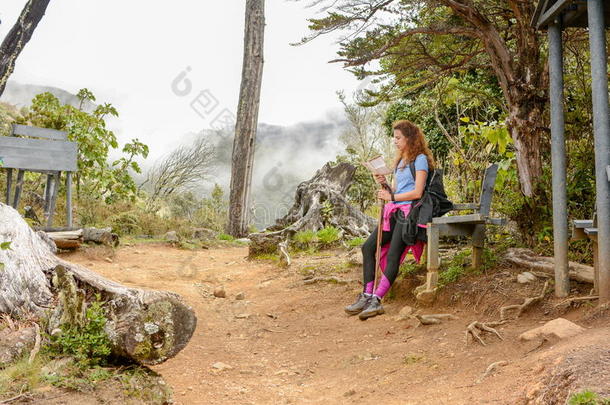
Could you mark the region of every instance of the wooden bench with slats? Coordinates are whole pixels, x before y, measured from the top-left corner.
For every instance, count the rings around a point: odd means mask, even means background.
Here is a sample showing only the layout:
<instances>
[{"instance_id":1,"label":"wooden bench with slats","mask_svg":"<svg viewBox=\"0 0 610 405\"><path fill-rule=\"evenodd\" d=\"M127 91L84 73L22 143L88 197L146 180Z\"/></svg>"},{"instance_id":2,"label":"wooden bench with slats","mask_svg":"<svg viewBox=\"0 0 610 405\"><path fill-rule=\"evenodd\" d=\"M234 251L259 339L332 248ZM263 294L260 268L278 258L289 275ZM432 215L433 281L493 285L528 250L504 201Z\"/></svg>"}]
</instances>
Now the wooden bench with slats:
<instances>
[{"instance_id":1,"label":"wooden bench with slats","mask_svg":"<svg viewBox=\"0 0 610 405\"><path fill-rule=\"evenodd\" d=\"M52 226L54 212L59 188L59 184L62 172L66 172L67 226L72 227L72 205L71 196L72 174L77 171L77 143L68 141L66 132L56 130L22 125L12 124L12 136L0 136L0 167L7 170L6 204L16 209L20 201L26 171L43 173L47 175L44 199L45 220L48 226ZM14 195L12 195L13 181L13 172L16 168L17 174Z\"/></svg>"},{"instance_id":2,"label":"wooden bench with slats","mask_svg":"<svg viewBox=\"0 0 610 405\"><path fill-rule=\"evenodd\" d=\"M438 272L440 268L439 245L440 236L465 236L471 238L472 244L472 267L479 269L482 263L483 250L487 225L505 225L506 220L499 218L489 218L498 167L497 164L491 164L485 171L479 203L454 204L454 211L471 210L475 213L462 215L438 217L428 224L427 233L428 242L427 247L427 279L425 284L417 288L418 300L427 301L435 293L438 282Z\"/></svg>"}]
</instances>

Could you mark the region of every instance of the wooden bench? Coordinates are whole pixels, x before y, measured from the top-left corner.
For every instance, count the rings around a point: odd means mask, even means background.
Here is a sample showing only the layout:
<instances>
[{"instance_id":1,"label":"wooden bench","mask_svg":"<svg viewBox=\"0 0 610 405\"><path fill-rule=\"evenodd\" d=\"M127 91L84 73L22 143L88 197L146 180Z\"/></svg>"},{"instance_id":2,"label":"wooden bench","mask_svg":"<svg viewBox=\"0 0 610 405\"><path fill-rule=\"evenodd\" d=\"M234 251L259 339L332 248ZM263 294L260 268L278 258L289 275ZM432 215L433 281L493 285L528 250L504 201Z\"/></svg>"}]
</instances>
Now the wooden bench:
<instances>
[{"instance_id":1,"label":"wooden bench","mask_svg":"<svg viewBox=\"0 0 610 405\"><path fill-rule=\"evenodd\" d=\"M438 272L440 268L439 245L440 236L463 236L470 237L472 242L472 267L479 269L482 263L483 250L485 238L486 225L505 225L505 219L495 218L489 218L493 194L498 168L497 164L492 164L485 171L479 203L454 204L454 211L460 211L473 210L472 214L441 217L433 218L433 222L428 224L427 231L428 242L427 247L427 276L426 283L416 289L418 300L424 302L432 300L436 291L438 280Z\"/></svg>"},{"instance_id":2,"label":"wooden bench","mask_svg":"<svg viewBox=\"0 0 610 405\"><path fill-rule=\"evenodd\" d=\"M59 188L59 184L62 170L66 172L67 226L72 227L72 206L71 195L72 173L77 171L77 143L68 141L66 132L43 128L13 124L12 129L12 136L0 136L0 167L7 170L6 204L17 209L21 196L26 171L42 173L47 175L44 199L45 220L47 221L47 226L52 226L54 212ZM14 195L11 201L11 193L13 186L13 169L18 169Z\"/></svg>"},{"instance_id":3,"label":"wooden bench","mask_svg":"<svg viewBox=\"0 0 610 405\"><path fill-rule=\"evenodd\" d=\"M592 240L593 250L594 283L593 294L595 296L598 292L599 275L598 256L598 240L597 236L598 234L596 213L594 215L592 220L573 220L572 236L571 240L581 240L588 239Z\"/></svg>"}]
</instances>

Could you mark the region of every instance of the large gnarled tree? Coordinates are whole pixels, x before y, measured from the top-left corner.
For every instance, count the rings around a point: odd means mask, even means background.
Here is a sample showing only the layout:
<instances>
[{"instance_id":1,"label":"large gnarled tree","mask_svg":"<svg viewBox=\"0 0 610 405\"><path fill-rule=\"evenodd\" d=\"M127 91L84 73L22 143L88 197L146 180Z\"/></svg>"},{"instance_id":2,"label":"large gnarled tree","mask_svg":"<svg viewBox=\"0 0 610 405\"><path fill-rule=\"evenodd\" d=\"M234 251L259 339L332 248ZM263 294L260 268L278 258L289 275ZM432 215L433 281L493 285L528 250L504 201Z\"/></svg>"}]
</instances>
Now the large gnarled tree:
<instances>
[{"instance_id":1,"label":"large gnarled tree","mask_svg":"<svg viewBox=\"0 0 610 405\"><path fill-rule=\"evenodd\" d=\"M325 17L310 20L313 34L302 42L306 42L320 35L334 31L347 33L338 53L340 57L334 62L342 62L359 76L378 75L386 82L376 97L380 99L399 97L420 86L430 84L442 77L471 69L488 69L494 74L503 93L507 112L507 124L515 146L521 186L523 194L530 197L536 193L537 181L541 174L541 138L545 130L543 126L543 112L546 101L547 76L544 58L540 51L539 36L529 24L535 8L534 2L522 0L333 0L325 9ZM322 4L325 0L316 0L314 4Z\"/></svg>"}]
</instances>

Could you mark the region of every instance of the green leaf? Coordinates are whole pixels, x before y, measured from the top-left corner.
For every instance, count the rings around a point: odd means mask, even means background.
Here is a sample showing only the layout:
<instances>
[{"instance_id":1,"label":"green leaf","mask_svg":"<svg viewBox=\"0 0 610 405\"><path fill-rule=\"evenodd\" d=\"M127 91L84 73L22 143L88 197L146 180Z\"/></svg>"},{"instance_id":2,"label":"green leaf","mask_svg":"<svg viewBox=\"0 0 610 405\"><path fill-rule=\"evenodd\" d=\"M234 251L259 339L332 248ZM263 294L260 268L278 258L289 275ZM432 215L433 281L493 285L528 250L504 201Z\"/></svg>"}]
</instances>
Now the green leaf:
<instances>
[{"instance_id":1,"label":"green leaf","mask_svg":"<svg viewBox=\"0 0 610 405\"><path fill-rule=\"evenodd\" d=\"M4 242L0 243L0 249L2 250L6 250L10 249L10 246L12 242L8 241L9 242Z\"/></svg>"},{"instance_id":2,"label":"green leaf","mask_svg":"<svg viewBox=\"0 0 610 405\"><path fill-rule=\"evenodd\" d=\"M467 123L471 122L470 121L470 118L468 117L462 117L461 116L460 121Z\"/></svg>"}]
</instances>

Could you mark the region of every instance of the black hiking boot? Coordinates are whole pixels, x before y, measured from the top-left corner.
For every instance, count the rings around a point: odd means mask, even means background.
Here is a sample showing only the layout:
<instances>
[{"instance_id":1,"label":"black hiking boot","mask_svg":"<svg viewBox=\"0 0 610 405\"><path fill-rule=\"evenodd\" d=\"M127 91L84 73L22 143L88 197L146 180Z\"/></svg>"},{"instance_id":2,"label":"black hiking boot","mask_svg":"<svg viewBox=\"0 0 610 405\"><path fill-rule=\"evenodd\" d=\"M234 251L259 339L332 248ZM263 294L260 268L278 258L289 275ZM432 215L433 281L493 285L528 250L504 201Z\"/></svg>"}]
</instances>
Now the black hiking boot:
<instances>
[{"instance_id":1,"label":"black hiking boot","mask_svg":"<svg viewBox=\"0 0 610 405\"><path fill-rule=\"evenodd\" d=\"M365 307L366 306L368 301L373 296L368 296L363 293L360 293L356 300L353 304L350 305L345 307L345 312L349 315L356 315L360 313Z\"/></svg>"},{"instance_id":2,"label":"black hiking boot","mask_svg":"<svg viewBox=\"0 0 610 405\"><path fill-rule=\"evenodd\" d=\"M379 298L373 295L367 302L365 308L360 312L359 317L361 320L365 320L376 315L380 315L385 313L384 309Z\"/></svg>"}]
</instances>

